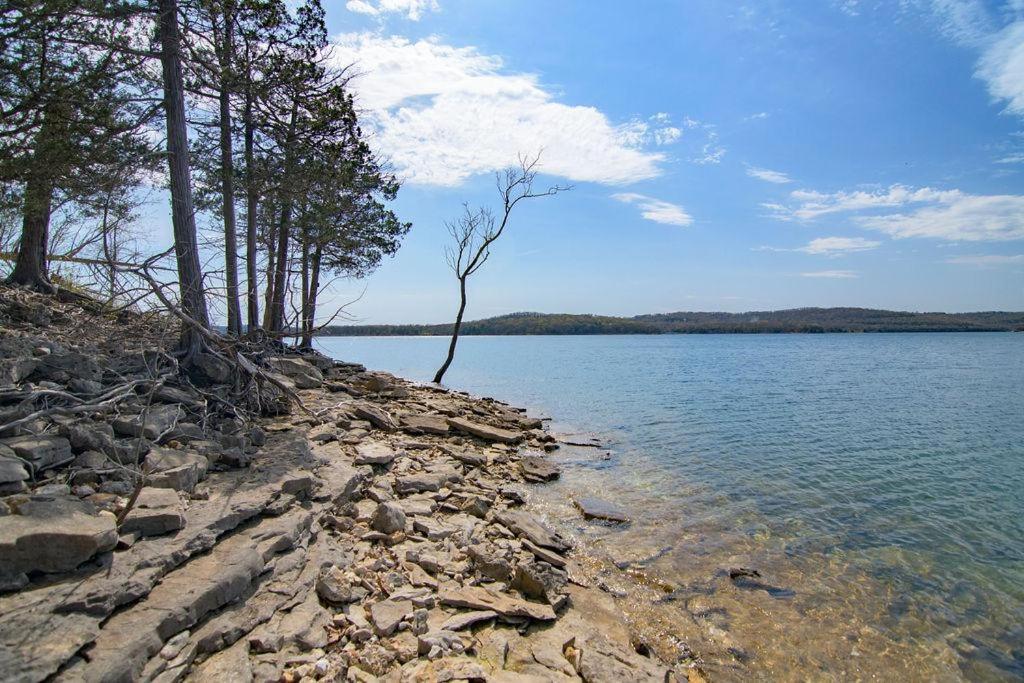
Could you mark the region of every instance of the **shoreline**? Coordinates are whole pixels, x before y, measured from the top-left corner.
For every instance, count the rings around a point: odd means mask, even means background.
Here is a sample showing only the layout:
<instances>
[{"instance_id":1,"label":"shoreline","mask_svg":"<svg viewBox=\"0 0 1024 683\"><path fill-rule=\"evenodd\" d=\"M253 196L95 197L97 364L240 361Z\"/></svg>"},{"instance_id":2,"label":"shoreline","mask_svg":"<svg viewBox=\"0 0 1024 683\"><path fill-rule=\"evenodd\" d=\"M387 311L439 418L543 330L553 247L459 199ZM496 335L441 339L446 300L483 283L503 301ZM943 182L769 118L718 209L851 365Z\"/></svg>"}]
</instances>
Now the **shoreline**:
<instances>
[{"instance_id":1,"label":"shoreline","mask_svg":"<svg viewBox=\"0 0 1024 683\"><path fill-rule=\"evenodd\" d=\"M532 504L532 481L550 481L559 470L543 453L553 440L540 421L497 400L417 384L318 355L267 357L264 364L297 391L306 409L244 426L228 418L197 425L192 415L208 415L205 396L186 383L152 392L146 405L130 399L112 415L42 421L25 434L0 438L6 462L31 461L36 476L17 474L0 500L0 576L0 664L12 680L288 680L416 681L471 680L704 681L695 657L664 663L633 629L606 581L599 587L590 577L591 561ZM22 325L4 354L20 386L101 384L125 357L125 349L100 350L104 341L56 330L47 322ZM108 468L103 453L127 455L131 446L140 464ZM134 491L126 472L135 466L145 471L145 486ZM143 358L152 341L138 345Z\"/></svg>"}]
</instances>

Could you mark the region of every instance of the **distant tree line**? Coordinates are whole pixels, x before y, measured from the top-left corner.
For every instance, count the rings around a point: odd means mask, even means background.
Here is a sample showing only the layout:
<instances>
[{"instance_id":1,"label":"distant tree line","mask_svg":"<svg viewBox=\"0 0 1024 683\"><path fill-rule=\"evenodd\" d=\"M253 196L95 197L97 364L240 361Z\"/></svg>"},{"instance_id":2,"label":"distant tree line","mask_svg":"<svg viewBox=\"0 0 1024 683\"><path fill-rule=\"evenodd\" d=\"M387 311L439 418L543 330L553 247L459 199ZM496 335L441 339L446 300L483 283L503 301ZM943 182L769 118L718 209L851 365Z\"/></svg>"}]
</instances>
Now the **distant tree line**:
<instances>
[{"instance_id":1,"label":"distant tree line","mask_svg":"<svg viewBox=\"0 0 1024 683\"><path fill-rule=\"evenodd\" d=\"M620 317L567 314L518 313L462 323L461 335L576 335L629 334L773 333L937 332L986 331L1024 331L1024 313L990 312L966 313L918 313L855 308L804 308L776 311L763 311L743 313L687 312ZM326 336L444 336L452 334L452 325L383 325L327 326L320 333Z\"/></svg>"},{"instance_id":2,"label":"distant tree line","mask_svg":"<svg viewBox=\"0 0 1024 683\"><path fill-rule=\"evenodd\" d=\"M130 284L143 276L161 300L177 308L184 318L183 348L196 352L202 329L210 329L210 305L220 306L230 335L259 332L275 338L292 331L308 346L315 332L319 297L334 277L363 277L395 251L410 227L386 207L400 189L396 177L368 145L349 86L351 71L331 59L320 0L9 0L0 5L0 260L8 266L8 282L46 292L59 291L56 267L71 263L91 268L111 301L138 302ZM163 267L152 251L131 242L143 202L155 191L167 192L173 233L173 264Z\"/></svg>"}]
</instances>

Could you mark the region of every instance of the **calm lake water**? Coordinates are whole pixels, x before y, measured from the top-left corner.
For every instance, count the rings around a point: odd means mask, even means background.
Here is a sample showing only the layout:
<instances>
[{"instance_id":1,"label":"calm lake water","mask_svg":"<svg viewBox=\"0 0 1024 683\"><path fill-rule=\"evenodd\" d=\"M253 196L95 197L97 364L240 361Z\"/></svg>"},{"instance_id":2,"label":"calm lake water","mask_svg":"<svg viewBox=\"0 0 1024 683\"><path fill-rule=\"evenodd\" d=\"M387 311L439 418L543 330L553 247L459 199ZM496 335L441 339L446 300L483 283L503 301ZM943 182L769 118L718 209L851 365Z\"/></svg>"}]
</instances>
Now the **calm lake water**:
<instances>
[{"instance_id":1,"label":"calm lake water","mask_svg":"<svg viewBox=\"0 0 1024 683\"><path fill-rule=\"evenodd\" d=\"M562 452L566 475L544 495L552 515L573 528L584 542L625 564L629 560L648 577L626 590L643 626L676 633L707 658L709 670L720 678L982 680L1024 679L1024 333L936 334L464 337L445 384L477 394L488 395L553 418L556 429L600 435L608 448ZM323 338L320 345L329 355L426 382L443 358L447 340L439 338ZM637 518L626 530L585 524L565 502L567 493L596 491L628 507ZM759 568L763 586L737 587L722 576L722 569L737 564Z\"/></svg>"}]
</instances>

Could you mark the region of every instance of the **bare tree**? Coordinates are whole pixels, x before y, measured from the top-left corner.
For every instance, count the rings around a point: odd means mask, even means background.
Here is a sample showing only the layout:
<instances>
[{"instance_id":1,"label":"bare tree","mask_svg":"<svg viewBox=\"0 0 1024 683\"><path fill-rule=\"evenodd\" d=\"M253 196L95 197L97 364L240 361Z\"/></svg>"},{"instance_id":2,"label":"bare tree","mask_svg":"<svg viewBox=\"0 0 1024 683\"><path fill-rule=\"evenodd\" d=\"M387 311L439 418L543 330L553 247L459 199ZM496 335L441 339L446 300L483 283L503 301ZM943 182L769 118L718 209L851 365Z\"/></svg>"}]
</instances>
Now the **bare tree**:
<instances>
[{"instance_id":1,"label":"bare tree","mask_svg":"<svg viewBox=\"0 0 1024 683\"><path fill-rule=\"evenodd\" d=\"M559 192L568 191L572 187L554 185L543 191L534 191L533 187L540 158L539 154L532 158L519 155L519 165L496 175L497 188L502 200L500 220L489 207L480 207L475 210L464 204L464 214L453 222L445 222L454 244L446 247L446 258L459 283L460 302L446 359L435 375L433 381L439 384L453 361L467 303L467 279L480 269L489 258L491 246L502 234L507 226L513 209L522 200L554 195Z\"/></svg>"}]
</instances>

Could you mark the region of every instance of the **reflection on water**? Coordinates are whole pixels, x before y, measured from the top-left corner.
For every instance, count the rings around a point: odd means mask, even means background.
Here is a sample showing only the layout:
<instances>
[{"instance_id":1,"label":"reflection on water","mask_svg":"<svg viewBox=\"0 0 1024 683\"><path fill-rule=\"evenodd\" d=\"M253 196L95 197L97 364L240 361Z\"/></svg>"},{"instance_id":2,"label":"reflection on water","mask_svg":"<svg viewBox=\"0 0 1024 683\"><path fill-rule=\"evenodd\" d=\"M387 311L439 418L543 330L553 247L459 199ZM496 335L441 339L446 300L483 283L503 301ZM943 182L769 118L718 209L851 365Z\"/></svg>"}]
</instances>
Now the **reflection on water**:
<instances>
[{"instance_id":1,"label":"reflection on water","mask_svg":"<svg viewBox=\"0 0 1024 683\"><path fill-rule=\"evenodd\" d=\"M1024 334L998 334L574 337L483 337L463 339L448 384L524 406L555 418L555 429L599 434L608 449L567 448L560 452L567 476L538 493L549 514L571 527L599 556L629 569L629 582L590 566L599 581L606 575L636 616L636 626L663 648L682 648L662 635L673 634L703 656L716 678L853 679L1018 680L1024 675L1024 355ZM321 340L326 352L425 382L443 354L443 338L338 338ZM572 492L597 492L632 510L637 520L625 530L583 522L565 499ZM755 567L763 576L746 582L729 580L729 567Z\"/></svg>"}]
</instances>

